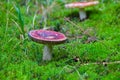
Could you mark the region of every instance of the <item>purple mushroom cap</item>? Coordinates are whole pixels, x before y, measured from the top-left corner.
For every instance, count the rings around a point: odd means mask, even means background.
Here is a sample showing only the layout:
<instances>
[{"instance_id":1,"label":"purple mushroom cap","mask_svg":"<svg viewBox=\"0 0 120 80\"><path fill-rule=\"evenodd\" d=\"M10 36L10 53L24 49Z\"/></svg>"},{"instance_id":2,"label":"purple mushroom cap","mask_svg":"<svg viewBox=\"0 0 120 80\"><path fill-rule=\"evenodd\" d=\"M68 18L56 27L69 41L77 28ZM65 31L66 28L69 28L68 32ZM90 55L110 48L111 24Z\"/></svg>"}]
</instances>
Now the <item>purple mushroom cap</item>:
<instances>
[{"instance_id":1,"label":"purple mushroom cap","mask_svg":"<svg viewBox=\"0 0 120 80\"><path fill-rule=\"evenodd\" d=\"M34 41L42 44L47 44L54 45L64 43L66 40L67 39L63 33L62 35L62 33L49 30L45 30L42 29L38 30L33 30L28 33L29 37Z\"/></svg>"}]
</instances>

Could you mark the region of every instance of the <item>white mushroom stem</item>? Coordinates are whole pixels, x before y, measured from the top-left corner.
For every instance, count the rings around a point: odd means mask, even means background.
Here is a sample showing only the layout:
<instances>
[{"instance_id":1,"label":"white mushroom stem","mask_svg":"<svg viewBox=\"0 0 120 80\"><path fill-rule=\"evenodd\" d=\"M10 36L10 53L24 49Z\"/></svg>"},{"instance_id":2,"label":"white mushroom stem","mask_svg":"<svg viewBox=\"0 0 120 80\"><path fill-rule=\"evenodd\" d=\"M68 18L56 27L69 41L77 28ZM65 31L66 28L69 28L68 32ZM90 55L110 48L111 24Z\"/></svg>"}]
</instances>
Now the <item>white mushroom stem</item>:
<instances>
[{"instance_id":1,"label":"white mushroom stem","mask_svg":"<svg viewBox=\"0 0 120 80\"><path fill-rule=\"evenodd\" d=\"M52 45L45 45L43 51L43 61L51 60L52 56Z\"/></svg>"},{"instance_id":2,"label":"white mushroom stem","mask_svg":"<svg viewBox=\"0 0 120 80\"><path fill-rule=\"evenodd\" d=\"M79 16L80 20L83 20L87 18L87 16L86 12L82 7L79 12Z\"/></svg>"}]
</instances>

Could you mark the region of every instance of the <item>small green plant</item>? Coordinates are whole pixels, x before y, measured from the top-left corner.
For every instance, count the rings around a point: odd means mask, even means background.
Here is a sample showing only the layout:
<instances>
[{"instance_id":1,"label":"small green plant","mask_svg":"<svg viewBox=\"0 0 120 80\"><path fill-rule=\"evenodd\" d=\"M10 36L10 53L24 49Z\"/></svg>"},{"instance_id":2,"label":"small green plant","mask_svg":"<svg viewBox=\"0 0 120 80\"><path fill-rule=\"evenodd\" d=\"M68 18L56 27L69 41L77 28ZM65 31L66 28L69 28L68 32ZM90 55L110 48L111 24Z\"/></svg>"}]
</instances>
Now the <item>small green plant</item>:
<instances>
[{"instance_id":1,"label":"small green plant","mask_svg":"<svg viewBox=\"0 0 120 80\"><path fill-rule=\"evenodd\" d=\"M18 26L18 28L21 34L21 36L24 40L25 36L24 24L24 20L21 13L20 7L17 5L14 6L18 16L17 15L19 23ZM17 24L17 23L16 22L16 24Z\"/></svg>"}]
</instances>

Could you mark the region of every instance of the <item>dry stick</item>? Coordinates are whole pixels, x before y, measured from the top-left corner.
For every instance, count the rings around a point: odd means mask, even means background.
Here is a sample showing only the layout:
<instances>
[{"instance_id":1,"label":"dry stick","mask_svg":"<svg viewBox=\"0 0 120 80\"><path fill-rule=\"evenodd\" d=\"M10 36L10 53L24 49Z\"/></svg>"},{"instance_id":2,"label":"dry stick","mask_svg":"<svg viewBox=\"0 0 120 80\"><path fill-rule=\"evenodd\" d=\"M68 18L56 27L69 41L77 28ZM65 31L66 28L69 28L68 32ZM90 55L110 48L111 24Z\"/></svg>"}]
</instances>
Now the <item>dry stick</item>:
<instances>
[{"instance_id":1,"label":"dry stick","mask_svg":"<svg viewBox=\"0 0 120 80\"><path fill-rule=\"evenodd\" d=\"M102 65L109 64L120 64L120 61L116 61L112 62L103 62L99 63L99 62L88 63L80 64L82 65L86 65L95 64L93 65L100 64L104 64Z\"/></svg>"},{"instance_id":2,"label":"dry stick","mask_svg":"<svg viewBox=\"0 0 120 80\"><path fill-rule=\"evenodd\" d=\"M73 25L80 28L80 30L83 34L84 30L80 27L78 27L80 26L76 24L67 18L65 17L64 19ZM73 37L73 39L74 39L74 38Z\"/></svg>"},{"instance_id":3,"label":"dry stick","mask_svg":"<svg viewBox=\"0 0 120 80\"><path fill-rule=\"evenodd\" d=\"M108 64L106 65L111 64L120 64L120 61L116 61L112 62L97 62L89 63L85 63L77 65L76 69L82 66L91 65L100 65L100 64L104 65ZM70 73L71 73L75 71L74 69L69 72Z\"/></svg>"},{"instance_id":4,"label":"dry stick","mask_svg":"<svg viewBox=\"0 0 120 80\"><path fill-rule=\"evenodd\" d=\"M76 24L70 20L65 17L64 19L68 21L68 22L77 27L80 26ZM84 30L80 27L79 27L82 33Z\"/></svg>"},{"instance_id":5,"label":"dry stick","mask_svg":"<svg viewBox=\"0 0 120 80\"><path fill-rule=\"evenodd\" d=\"M71 73L75 71L76 71L80 79L81 80L83 80L83 77L82 77L77 69L78 68L81 66L93 64L94 65L101 64L105 65L106 64L120 64L120 61L116 61L112 62L107 62L97 63L99 62L87 63L79 64L77 67L68 65L64 66L60 72L58 73L57 77L67 68L72 68L72 70L66 73Z\"/></svg>"}]
</instances>

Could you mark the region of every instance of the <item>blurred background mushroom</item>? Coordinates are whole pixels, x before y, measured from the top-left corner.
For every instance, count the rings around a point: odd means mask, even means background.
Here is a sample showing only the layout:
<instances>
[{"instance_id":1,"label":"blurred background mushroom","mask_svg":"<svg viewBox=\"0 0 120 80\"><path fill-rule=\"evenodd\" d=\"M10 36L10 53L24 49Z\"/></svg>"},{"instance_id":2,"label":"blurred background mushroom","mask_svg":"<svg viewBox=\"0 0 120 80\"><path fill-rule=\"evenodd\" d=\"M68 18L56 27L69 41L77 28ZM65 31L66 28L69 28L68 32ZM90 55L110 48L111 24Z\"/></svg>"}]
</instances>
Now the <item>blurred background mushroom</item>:
<instances>
[{"instance_id":1,"label":"blurred background mushroom","mask_svg":"<svg viewBox=\"0 0 120 80\"><path fill-rule=\"evenodd\" d=\"M68 8L79 8L79 16L80 20L83 20L87 18L87 15L85 9L87 7L96 5L100 2L98 1L82 1L80 2L75 2L67 4L65 4L65 7Z\"/></svg>"}]
</instances>

